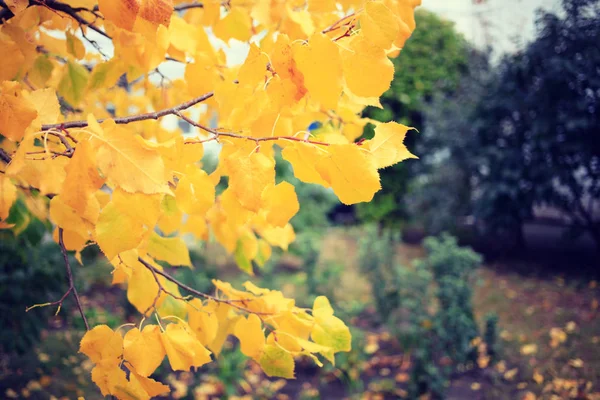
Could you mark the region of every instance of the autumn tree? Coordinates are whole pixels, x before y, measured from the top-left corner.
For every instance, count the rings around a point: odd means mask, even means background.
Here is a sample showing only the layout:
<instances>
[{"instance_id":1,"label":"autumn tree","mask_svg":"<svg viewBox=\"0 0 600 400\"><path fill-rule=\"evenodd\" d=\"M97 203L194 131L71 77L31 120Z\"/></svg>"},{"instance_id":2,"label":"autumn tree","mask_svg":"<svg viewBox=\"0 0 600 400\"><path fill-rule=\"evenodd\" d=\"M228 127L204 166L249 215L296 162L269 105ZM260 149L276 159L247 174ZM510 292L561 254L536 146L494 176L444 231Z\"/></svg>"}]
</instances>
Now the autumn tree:
<instances>
[{"instance_id":1,"label":"autumn tree","mask_svg":"<svg viewBox=\"0 0 600 400\"><path fill-rule=\"evenodd\" d=\"M69 287L62 297L30 306L60 308L67 297L72 295L87 329L79 348L95 365L90 376L104 395L142 399L168 392L170 388L150 377L166 356L173 370L190 370L216 358L229 334L239 338L242 353L258 362L268 376L294 377L294 355L308 355L320 366L322 357L333 362L335 353L350 350L350 333L323 296L316 299L312 309L299 308L279 291L262 289L247 281L242 291L216 279L214 294L201 292L178 281L170 271L171 267L192 268L184 234L202 241L214 236L249 276L269 258L273 247L287 249L295 234L288 220L300 209L294 188L289 182L275 182L274 144L278 146L300 181L328 186L345 205L370 201L380 188L379 170L414 156L402 144L408 128L395 122L375 123L375 136L370 141L357 140L368 120L360 116L365 105L376 105L395 75L390 56L398 53L415 27L413 12L420 0L268 1L210 0L188 3L166 0L5 0L0 2L0 159L0 227L18 232L23 227L11 220L11 206L23 201L37 217L48 219L55 226L54 239L62 251ZM69 252L81 263L81 249L95 244L114 266L113 282L126 288L128 301L140 312L139 324L114 330L105 325L89 327L73 276ZM219 164L209 175L200 164L207 142L220 143ZM231 65L225 49L235 41L248 44L248 54L242 65ZM179 119L194 127L192 134L185 134L164 120ZM162 72L171 64L185 71L179 79ZM217 196L214 187L227 176L227 188ZM323 127L316 134L307 128L316 121Z\"/></svg>"}]
</instances>

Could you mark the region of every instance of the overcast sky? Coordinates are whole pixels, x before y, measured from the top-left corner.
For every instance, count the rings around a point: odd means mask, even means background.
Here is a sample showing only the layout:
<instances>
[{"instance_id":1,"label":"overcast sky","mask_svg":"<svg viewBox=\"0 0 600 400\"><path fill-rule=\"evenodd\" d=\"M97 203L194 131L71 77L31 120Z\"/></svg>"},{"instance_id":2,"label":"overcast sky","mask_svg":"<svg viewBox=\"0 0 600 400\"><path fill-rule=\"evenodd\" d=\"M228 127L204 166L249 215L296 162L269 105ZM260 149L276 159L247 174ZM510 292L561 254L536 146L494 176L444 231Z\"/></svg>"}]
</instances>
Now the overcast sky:
<instances>
[{"instance_id":1,"label":"overcast sky","mask_svg":"<svg viewBox=\"0 0 600 400\"><path fill-rule=\"evenodd\" d=\"M473 5L474 0L422 0L422 7L426 8L445 18L455 22L457 30L463 33L467 39L478 46L492 45L496 52L511 52L534 37L535 27L536 9L543 8L556 11L560 10L560 0L485 0L480 2L484 4Z\"/></svg>"}]
</instances>

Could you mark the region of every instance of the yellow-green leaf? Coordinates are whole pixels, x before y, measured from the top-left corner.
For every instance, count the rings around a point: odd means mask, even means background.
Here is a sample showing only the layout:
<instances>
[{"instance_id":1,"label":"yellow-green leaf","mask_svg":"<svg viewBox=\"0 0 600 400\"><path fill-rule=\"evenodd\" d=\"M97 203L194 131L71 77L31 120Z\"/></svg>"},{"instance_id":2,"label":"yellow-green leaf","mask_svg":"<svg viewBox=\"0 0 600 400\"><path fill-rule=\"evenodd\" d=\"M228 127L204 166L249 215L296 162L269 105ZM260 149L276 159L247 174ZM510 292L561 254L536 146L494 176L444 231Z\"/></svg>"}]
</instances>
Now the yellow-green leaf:
<instances>
[{"instance_id":1,"label":"yellow-green leaf","mask_svg":"<svg viewBox=\"0 0 600 400\"><path fill-rule=\"evenodd\" d=\"M259 360L259 364L267 376L274 377L280 377L290 379L294 378L294 373L295 363L292 354L285 350L275 345L270 344L265 346Z\"/></svg>"}]
</instances>

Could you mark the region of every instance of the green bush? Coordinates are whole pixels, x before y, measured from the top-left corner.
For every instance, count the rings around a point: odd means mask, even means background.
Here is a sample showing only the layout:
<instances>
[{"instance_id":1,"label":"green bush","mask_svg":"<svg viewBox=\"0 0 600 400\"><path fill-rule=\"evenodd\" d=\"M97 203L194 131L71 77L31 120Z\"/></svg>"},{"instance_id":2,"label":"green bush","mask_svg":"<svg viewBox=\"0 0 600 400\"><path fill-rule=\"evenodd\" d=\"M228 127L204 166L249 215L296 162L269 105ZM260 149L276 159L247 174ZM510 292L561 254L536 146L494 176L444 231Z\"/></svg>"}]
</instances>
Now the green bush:
<instances>
[{"instance_id":1,"label":"green bush","mask_svg":"<svg viewBox=\"0 0 600 400\"><path fill-rule=\"evenodd\" d=\"M61 252L55 243L43 240L47 227L38 220L32 220L21 234L15 237L12 233L5 231L0 231L0 323L2 327L0 334L0 352L6 354L14 353L21 354L30 349L31 345L37 342L42 328L46 327L48 320L52 314L56 312L56 307L36 308L26 313L24 309L35 304L58 300L67 289L66 274ZM64 305L70 305L71 300L67 299Z\"/></svg>"},{"instance_id":2,"label":"green bush","mask_svg":"<svg viewBox=\"0 0 600 400\"><path fill-rule=\"evenodd\" d=\"M481 257L470 249L459 247L455 238L445 234L438 238L430 237L423 242L428 255L422 260L418 260L411 266L399 265L395 260L395 249L398 242L397 236L388 231L377 232L371 228L361 246L361 269L371 282L376 308L381 320L386 323L406 352L411 352L413 364L412 377L409 388L412 399L428 392L433 398L442 398L452 370L475 362L477 355L476 350L471 344L473 339L479 335L473 312L472 300L474 272L481 262ZM485 337L493 343L496 339Z\"/></svg>"},{"instance_id":3,"label":"green bush","mask_svg":"<svg viewBox=\"0 0 600 400\"><path fill-rule=\"evenodd\" d=\"M395 245L398 241L398 236L388 230L379 230L374 227L367 227L364 237L365 239L361 242L359 252L359 263L361 271L368 279L371 285L376 309L381 322L386 323L392 312L398 307L399 297L396 274L394 267Z\"/></svg>"},{"instance_id":4,"label":"green bush","mask_svg":"<svg viewBox=\"0 0 600 400\"><path fill-rule=\"evenodd\" d=\"M470 342L479 335L473 312L472 300L474 283L473 274L482 261L481 256L470 249L459 247L455 238L449 235L445 234L438 238L430 237L425 240L424 245L427 251L427 258L423 261L432 272L437 287L435 293L439 308L434 319L434 329L438 339L437 344L445 354L456 364L462 364L475 360L476 354Z\"/></svg>"}]
</instances>

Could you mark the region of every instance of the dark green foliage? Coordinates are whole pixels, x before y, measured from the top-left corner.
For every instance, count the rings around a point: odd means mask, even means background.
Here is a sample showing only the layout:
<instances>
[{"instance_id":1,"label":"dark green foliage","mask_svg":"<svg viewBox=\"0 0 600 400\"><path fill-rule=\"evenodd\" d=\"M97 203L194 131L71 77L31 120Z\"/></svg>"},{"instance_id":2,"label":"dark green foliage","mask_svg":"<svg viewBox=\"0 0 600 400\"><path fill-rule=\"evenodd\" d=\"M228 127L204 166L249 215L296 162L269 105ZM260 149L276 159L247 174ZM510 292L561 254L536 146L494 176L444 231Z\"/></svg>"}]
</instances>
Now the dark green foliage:
<instances>
[{"instance_id":1,"label":"dark green foliage","mask_svg":"<svg viewBox=\"0 0 600 400\"><path fill-rule=\"evenodd\" d=\"M219 355L215 373L218 380L223 384L225 394L229 397L237 394L238 392L240 383L244 380L244 375L245 367L248 362L248 359L241 352L237 346L230 348L224 348L223 352Z\"/></svg>"},{"instance_id":2,"label":"dark green foliage","mask_svg":"<svg viewBox=\"0 0 600 400\"><path fill-rule=\"evenodd\" d=\"M405 352L411 351L413 366L410 387L412 399L428 391L434 398L443 398L443 394L450 375L457 367L471 365L476 359L476 350L471 343L479 335L472 306L474 272L481 262L481 257L470 249L459 247L455 238L445 234L438 238L430 237L425 240L427 257L408 266L398 264L395 259L397 236L385 230L379 233L372 230L367 235L361 247L361 267L371 283L378 313L382 321L387 323L390 330L398 339Z\"/></svg>"},{"instance_id":3,"label":"dark green foliage","mask_svg":"<svg viewBox=\"0 0 600 400\"><path fill-rule=\"evenodd\" d=\"M485 316L485 320L484 341L486 343L487 353L492 363L498 359L498 347L499 343L498 338L499 338L498 331L498 316L495 314L489 314Z\"/></svg>"},{"instance_id":4,"label":"dark green foliage","mask_svg":"<svg viewBox=\"0 0 600 400\"><path fill-rule=\"evenodd\" d=\"M562 14L544 13L539 17L537 38L521 52L505 58L498 68L495 78L489 85L480 101L474 121L477 155L472 162L478 181L477 213L491 230L516 238L517 244L522 244L522 223L531 217L534 206L548 205L564 212L569 217L575 232L589 232L600 247L600 214L597 210L600 199L600 142L597 137L600 124L600 27L600 0L564 0Z\"/></svg>"},{"instance_id":5,"label":"dark green foliage","mask_svg":"<svg viewBox=\"0 0 600 400\"><path fill-rule=\"evenodd\" d=\"M306 287L307 295L303 302L307 306L312 306L315 298L319 296L326 296L330 301L335 302L335 295L334 291L337 280L342 272L343 266L338 264L330 263L320 264L320 255L322 243L322 237L315 232L303 231L296 239L290 248L290 252L300 257L303 260L302 269L306 274Z\"/></svg>"},{"instance_id":6,"label":"dark green foliage","mask_svg":"<svg viewBox=\"0 0 600 400\"><path fill-rule=\"evenodd\" d=\"M438 338L437 343L445 354L455 363L462 364L474 360L474 354L471 342L478 334L477 326L474 318L472 301L474 281L473 283L473 274L482 261L481 256L470 249L458 247L456 239L449 235L445 234L438 238L431 237L426 239L424 243L427 253L427 258L423 261L432 272L436 286L435 294L438 304L438 310L433 319L434 327Z\"/></svg>"},{"instance_id":7,"label":"dark green foliage","mask_svg":"<svg viewBox=\"0 0 600 400\"><path fill-rule=\"evenodd\" d=\"M370 282L377 312L382 322L386 323L390 315L398 306L399 297L398 288L395 284L397 280L395 279L394 272L395 245L398 241L398 236L387 230L379 231L373 226L365 230L365 238L361 243L359 260L361 271L367 277Z\"/></svg>"},{"instance_id":8,"label":"dark green foliage","mask_svg":"<svg viewBox=\"0 0 600 400\"><path fill-rule=\"evenodd\" d=\"M475 110L489 80L490 70L487 54L471 49L468 53L468 71L463 74L454 92L450 94L441 92L434 94L430 105L423 110L425 124L420 134L414 150L421 157L413 167L415 174L409 185L409 192L406 197L408 214L411 221L423 227L426 233L437 235L444 231L450 231L456 235L460 234L460 217L464 217L472 214L473 164L472 160L477 151L473 146L473 136L472 121Z\"/></svg>"},{"instance_id":9,"label":"dark green foliage","mask_svg":"<svg viewBox=\"0 0 600 400\"><path fill-rule=\"evenodd\" d=\"M48 232L48 227L30 215L25 215L30 220L26 229L15 238L10 231L0 231L0 323L2 327L0 335L0 352L5 354L26 352L38 340L41 330L47 326L48 320L52 314L56 312L56 307L37 308L26 313L24 309L35 304L58 300L67 289L65 266L59 248L55 243L44 239L44 234ZM73 305L68 298L64 303L63 313ZM15 214L11 209L11 219ZM16 204L13 209L21 206Z\"/></svg>"},{"instance_id":10,"label":"dark green foliage","mask_svg":"<svg viewBox=\"0 0 600 400\"><path fill-rule=\"evenodd\" d=\"M415 16L418 29L416 29L399 56L394 59L395 75L391 87L380 99L384 109L367 108L367 116L385 122L393 120L422 130L425 122L423 112L430 104L433 94L454 93L461 77L467 66L467 45L465 40L454 28L453 23L443 19L432 13L424 10L417 10ZM397 225L407 217L406 200L418 161L410 160L380 171L383 189L376 194L372 202L357 205L357 214L361 220L378 222L387 225ZM421 139L418 133L413 131L408 134L405 142L412 151ZM373 134L372 126L368 126L363 137L370 138Z\"/></svg>"}]
</instances>

